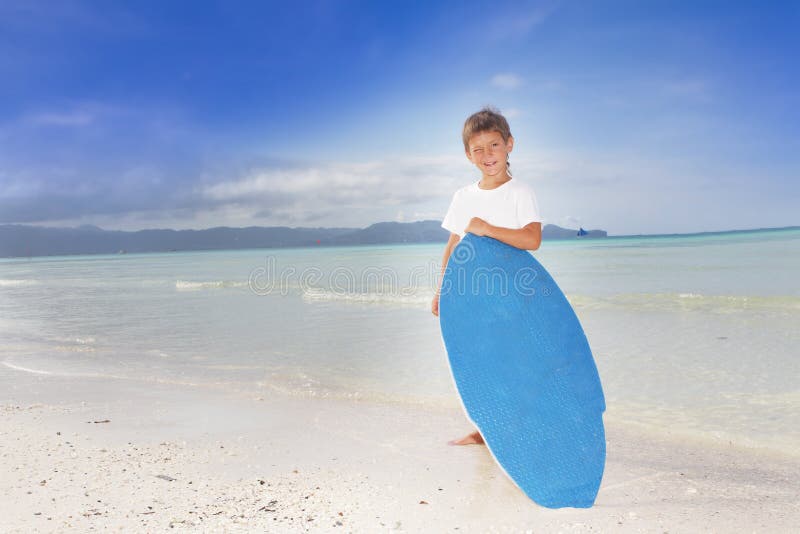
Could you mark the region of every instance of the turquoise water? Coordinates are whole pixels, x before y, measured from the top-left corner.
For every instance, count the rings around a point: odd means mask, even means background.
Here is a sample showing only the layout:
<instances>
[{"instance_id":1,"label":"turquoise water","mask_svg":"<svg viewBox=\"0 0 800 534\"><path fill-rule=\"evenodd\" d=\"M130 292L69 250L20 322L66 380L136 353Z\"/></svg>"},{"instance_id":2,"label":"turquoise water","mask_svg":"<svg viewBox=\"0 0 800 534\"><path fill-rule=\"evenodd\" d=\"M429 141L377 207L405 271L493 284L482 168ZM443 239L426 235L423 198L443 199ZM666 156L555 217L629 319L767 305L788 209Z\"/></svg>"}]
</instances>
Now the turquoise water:
<instances>
[{"instance_id":1,"label":"turquoise water","mask_svg":"<svg viewBox=\"0 0 800 534\"><path fill-rule=\"evenodd\" d=\"M458 407L436 319L428 309L439 274L442 244L202 252L0 260L0 374L46 380L48 376L96 376L148 385L155 382L211 387L257 396L268 393L414 404L435 410ZM552 274L575 307L594 352L608 399L607 419L631 426L798 454L800 439L800 287L795 278L800 269L800 229L681 237L634 237L578 241L546 241L535 255Z\"/></svg>"}]
</instances>

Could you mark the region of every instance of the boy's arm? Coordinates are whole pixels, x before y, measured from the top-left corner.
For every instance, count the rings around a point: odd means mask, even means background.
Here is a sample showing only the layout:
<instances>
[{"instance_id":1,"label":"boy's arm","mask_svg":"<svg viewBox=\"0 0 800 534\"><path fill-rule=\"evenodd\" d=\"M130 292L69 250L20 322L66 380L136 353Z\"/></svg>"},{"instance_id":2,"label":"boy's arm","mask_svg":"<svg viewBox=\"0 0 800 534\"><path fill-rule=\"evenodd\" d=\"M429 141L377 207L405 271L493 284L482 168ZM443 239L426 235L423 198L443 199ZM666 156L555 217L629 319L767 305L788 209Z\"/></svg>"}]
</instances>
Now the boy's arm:
<instances>
[{"instance_id":1,"label":"boy's arm","mask_svg":"<svg viewBox=\"0 0 800 534\"><path fill-rule=\"evenodd\" d=\"M444 275L447 263L452 252L460 240L460 235L452 233L451 234L445 247L442 262L441 274L435 295L432 302L431 309L432 313L437 316L439 315L439 311L438 307L439 303L439 296Z\"/></svg>"},{"instance_id":2,"label":"boy's arm","mask_svg":"<svg viewBox=\"0 0 800 534\"><path fill-rule=\"evenodd\" d=\"M473 217L470 222L465 231L480 236L488 236L507 244L523 250L537 250L541 243L541 222L532 222L520 229L516 229L494 226L477 217Z\"/></svg>"}]
</instances>

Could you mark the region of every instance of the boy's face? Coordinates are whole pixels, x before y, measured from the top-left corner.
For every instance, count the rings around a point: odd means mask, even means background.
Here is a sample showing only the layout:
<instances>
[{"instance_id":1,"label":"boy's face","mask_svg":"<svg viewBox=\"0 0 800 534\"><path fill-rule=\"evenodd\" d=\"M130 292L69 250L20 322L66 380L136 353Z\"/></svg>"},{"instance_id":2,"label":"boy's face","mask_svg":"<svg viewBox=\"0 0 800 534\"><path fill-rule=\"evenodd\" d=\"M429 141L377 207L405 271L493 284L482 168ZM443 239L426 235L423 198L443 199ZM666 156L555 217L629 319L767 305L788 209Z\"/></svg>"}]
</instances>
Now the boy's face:
<instances>
[{"instance_id":1,"label":"boy's face","mask_svg":"<svg viewBox=\"0 0 800 534\"><path fill-rule=\"evenodd\" d=\"M480 169L484 176L494 177L506 175L507 167L507 157L513 148L513 137L509 136L508 140L504 141L502 135L496 131L485 131L474 134L469 140L469 148L466 154L468 159Z\"/></svg>"}]
</instances>

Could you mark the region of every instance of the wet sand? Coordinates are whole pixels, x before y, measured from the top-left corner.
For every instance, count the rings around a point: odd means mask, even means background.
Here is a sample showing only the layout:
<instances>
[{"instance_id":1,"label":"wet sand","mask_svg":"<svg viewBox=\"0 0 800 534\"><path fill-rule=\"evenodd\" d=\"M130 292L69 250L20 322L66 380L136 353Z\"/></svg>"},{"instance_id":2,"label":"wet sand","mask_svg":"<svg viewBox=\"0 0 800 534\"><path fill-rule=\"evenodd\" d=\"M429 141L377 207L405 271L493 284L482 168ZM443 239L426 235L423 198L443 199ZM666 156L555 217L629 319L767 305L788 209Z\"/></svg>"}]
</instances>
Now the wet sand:
<instances>
[{"instance_id":1,"label":"wet sand","mask_svg":"<svg viewBox=\"0 0 800 534\"><path fill-rule=\"evenodd\" d=\"M215 389L102 379L42 376L7 369L0 372L0 474L2 478L0 532L84 532L90 530L162 531L170 528L214 532L591 532L792 532L800 522L800 462L797 458L710 444L688 442L670 434L650 435L618 423L607 423L608 453L606 471L595 507L587 510L541 508L531 501L499 470L484 446L451 447L446 442L471 430L459 409L269 395L253 397Z\"/></svg>"}]
</instances>

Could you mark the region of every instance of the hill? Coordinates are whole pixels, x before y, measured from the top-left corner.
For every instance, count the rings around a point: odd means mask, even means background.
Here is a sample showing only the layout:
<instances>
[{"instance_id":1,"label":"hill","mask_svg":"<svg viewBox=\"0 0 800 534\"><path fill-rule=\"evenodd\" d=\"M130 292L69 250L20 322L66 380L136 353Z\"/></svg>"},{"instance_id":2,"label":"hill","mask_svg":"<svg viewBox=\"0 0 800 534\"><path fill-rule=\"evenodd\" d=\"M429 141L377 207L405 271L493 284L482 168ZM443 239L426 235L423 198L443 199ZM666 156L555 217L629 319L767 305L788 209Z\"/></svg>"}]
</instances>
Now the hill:
<instances>
[{"instance_id":1,"label":"hill","mask_svg":"<svg viewBox=\"0 0 800 534\"><path fill-rule=\"evenodd\" d=\"M440 221L428 220L408 223L380 222L365 228L250 227L240 228L220 227L198 230L153 229L134 231L111 231L88 225L72 228L58 228L23 225L0 225L0 257L17 257L80 254L100 254L179 251L320 246L446 242L449 233L440 227ZM542 239L575 239L576 230L565 229L554 225L545 225ZM593 229L587 237L605 237L607 232Z\"/></svg>"}]
</instances>

